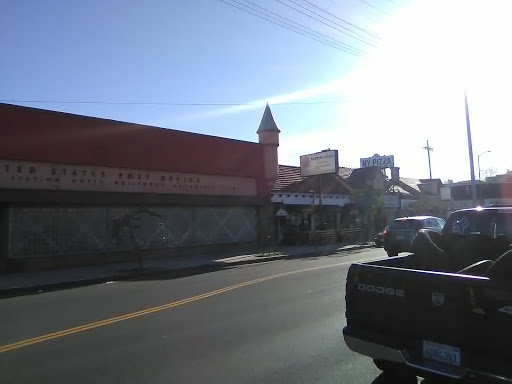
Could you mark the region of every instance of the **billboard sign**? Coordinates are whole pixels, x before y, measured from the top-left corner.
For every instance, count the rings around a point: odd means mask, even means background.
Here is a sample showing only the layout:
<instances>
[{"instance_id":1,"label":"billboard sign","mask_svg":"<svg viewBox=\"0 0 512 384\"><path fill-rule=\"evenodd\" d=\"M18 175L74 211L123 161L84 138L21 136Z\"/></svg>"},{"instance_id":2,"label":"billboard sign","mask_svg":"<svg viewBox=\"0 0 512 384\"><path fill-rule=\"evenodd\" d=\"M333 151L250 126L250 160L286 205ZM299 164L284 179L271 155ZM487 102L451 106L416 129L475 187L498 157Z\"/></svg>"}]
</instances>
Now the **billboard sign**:
<instances>
[{"instance_id":1,"label":"billboard sign","mask_svg":"<svg viewBox=\"0 0 512 384\"><path fill-rule=\"evenodd\" d=\"M375 166L382 168L390 168L394 167L394 157L393 155L387 156L381 156L377 154L373 156L368 158L361 158L360 161L360 168L370 167Z\"/></svg>"},{"instance_id":2,"label":"billboard sign","mask_svg":"<svg viewBox=\"0 0 512 384\"><path fill-rule=\"evenodd\" d=\"M338 150L327 150L321 152L300 156L301 176L310 176L320 174L333 173L337 173L339 168L338 157Z\"/></svg>"}]
</instances>

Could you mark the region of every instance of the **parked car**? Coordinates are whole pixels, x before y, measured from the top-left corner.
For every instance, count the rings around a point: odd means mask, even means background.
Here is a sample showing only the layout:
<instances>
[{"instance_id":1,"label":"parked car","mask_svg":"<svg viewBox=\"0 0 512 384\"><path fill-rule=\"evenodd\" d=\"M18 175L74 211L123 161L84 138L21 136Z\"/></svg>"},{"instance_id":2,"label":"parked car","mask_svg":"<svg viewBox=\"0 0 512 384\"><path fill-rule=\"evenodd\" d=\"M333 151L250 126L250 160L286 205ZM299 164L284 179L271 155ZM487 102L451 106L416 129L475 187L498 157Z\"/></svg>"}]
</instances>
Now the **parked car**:
<instances>
[{"instance_id":1,"label":"parked car","mask_svg":"<svg viewBox=\"0 0 512 384\"><path fill-rule=\"evenodd\" d=\"M376 247L383 247L384 243L384 235L387 231L389 226L386 226L381 232L377 233L374 240L375 242Z\"/></svg>"},{"instance_id":2,"label":"parked car","mask_svg":"<svg viewBox=\"0 0 512 384\"><path fill-rule=\"evenodd\" d=\"M420 229L429 229L441 232L445 222L443 219L432 216L413 216L411 217L404 217L395 219L389 226L383 237L384 239L384 248L388 255L389 256L396 256L401 252L405 252L410 251L410 245L413 238Z\"/></svg>"}]
</instances>

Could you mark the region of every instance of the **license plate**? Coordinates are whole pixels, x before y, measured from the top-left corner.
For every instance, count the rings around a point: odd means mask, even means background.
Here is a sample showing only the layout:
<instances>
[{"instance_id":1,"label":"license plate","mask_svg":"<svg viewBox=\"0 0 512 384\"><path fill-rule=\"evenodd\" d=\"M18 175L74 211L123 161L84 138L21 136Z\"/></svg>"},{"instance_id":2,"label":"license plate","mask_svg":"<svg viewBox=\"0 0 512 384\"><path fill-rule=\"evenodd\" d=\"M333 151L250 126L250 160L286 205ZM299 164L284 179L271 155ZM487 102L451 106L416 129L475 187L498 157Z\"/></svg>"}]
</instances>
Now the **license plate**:
<instances>
[{"instance_id":1,"label":"license plate","mask_svg":"<svg viewBox=\"0 0 512 384\"><path fill-rule=\"evenodd\" d=\"M396 237L394 237L398 240L402 240L406 238L405 237L404 235L396 235Z\"/></svg>"},{"instance_id":2,"label":"license plate","mask_svg":"<svg viewBox=\"0 0 512 384\"><path fill-rule=\"evenodd\" d=\"M441 344L425 340L423 342L423 356L428 359L456 366L460 366L460 348L448 345Z\"/></svg>"}]
</instances>

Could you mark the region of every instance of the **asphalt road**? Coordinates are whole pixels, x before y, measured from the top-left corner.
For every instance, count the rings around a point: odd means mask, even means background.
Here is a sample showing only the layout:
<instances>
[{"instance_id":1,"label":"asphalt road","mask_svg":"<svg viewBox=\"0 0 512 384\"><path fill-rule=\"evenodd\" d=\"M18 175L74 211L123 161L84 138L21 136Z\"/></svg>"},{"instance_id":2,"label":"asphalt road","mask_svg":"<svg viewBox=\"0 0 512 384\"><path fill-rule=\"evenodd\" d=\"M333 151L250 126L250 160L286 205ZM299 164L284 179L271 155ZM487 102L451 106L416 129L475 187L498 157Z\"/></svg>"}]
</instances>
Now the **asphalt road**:
<instances>
[{"instance_id":1,"label":"asphalt road","mask_svg":"<svg viewBox=\"0 0 512 384\"><path fill-rule=\"evenodd\" d=\"M182 277L112 283L0 300L0 382L5 383L324 383L376 384L386 382L369 359L351 352L345 345L341 333L344 323L344 285L350 262L386 256L384 250L373 248L321 257L279 261L245 266L225 270Z\"/></svg>"}]
</instances>

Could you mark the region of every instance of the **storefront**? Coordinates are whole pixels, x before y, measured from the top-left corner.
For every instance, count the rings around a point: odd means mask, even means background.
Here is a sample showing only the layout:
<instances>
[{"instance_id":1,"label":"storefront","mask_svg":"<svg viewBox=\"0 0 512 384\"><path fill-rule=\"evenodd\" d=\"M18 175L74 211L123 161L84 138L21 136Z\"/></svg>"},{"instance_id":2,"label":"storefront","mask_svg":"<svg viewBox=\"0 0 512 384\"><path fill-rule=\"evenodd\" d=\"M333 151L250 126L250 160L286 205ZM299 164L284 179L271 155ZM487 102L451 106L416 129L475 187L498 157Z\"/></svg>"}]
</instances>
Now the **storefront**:
<instances>
[{"instance_id":1,"label":"storefront","mask_svg":"<svg viewBox=\"0 0 512 384\"><path fill-rule=\"evenodd\" d=\"M140 251L163 250L169 254L186 253L186 249L195 251L255 248L267 241L272 232L272 209L270 203L270 191L277 174L268 171L270 162L277 164L278 130L259 133L259 143L245 142L160 128L10 105L0 103L0 115L2 139L0 143L0 225L1 267L58 266L129 258L134 249Z\"/></svg>"},{"instance_id":2,"label":"storefront","mask_svg":"<svg viewBox=\"0 0 512 384\"><path fill-rule=\"evenodd\" d=\"M305 243L310 241L312 233L325 231L332 232L333 240L340 239L340 230L347 228L352 225L350 213L352 208L350 186L337 174L317 175L305 177L300 176L300 167L279 165L279 177L272 194L272 201L274 208L276 236L280 243L288 244ZM320 184L322 184L322 193L320 193Z\"/></svg>"}]
</instances>

